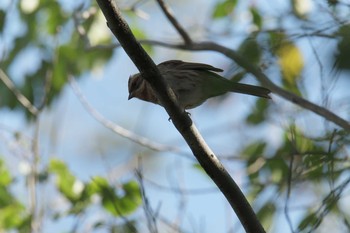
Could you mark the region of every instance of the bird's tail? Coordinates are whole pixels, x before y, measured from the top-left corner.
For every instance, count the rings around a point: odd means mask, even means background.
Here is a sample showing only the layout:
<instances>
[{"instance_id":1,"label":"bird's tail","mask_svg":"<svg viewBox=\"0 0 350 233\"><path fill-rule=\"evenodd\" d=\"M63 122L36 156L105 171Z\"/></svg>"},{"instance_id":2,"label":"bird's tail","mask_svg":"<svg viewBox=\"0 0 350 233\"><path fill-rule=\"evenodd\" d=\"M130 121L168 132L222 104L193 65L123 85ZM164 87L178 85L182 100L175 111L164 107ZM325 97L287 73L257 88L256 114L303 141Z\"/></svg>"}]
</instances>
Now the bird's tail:
<instances>
[{"instance_id":1,"label":"bird's tail","mask_svg":"<svg viewBox=\"0 0 350 233\"><path fill-rule=\"evenodd\" d=\"M230 89L231 92L235 92L245 94L271 99L272 98L268 95L272 92L268 89L263 87L255 86L247 84L238 83L234 83Z\"/></svg>"}]
</instances>

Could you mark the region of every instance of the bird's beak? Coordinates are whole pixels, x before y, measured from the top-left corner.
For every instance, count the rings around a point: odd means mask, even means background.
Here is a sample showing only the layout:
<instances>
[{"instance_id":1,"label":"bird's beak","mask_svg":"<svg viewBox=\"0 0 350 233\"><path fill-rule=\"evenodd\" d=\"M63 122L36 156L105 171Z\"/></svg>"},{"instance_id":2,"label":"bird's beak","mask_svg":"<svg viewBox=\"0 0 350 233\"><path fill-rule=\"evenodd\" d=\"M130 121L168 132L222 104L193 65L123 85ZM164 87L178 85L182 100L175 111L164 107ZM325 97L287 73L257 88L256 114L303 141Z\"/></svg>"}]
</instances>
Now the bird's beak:
<instances>
[{"instance_id":1,"label":"bird's beak","mask_svg":"<svg viewBox=\"0 0 350 233\"><path fill-rule=\"evenodd\" d=\"M129 100L135 97L133 93L134 92L130 92L128 97L128 101Z\"/></svg>"}]
</instances>

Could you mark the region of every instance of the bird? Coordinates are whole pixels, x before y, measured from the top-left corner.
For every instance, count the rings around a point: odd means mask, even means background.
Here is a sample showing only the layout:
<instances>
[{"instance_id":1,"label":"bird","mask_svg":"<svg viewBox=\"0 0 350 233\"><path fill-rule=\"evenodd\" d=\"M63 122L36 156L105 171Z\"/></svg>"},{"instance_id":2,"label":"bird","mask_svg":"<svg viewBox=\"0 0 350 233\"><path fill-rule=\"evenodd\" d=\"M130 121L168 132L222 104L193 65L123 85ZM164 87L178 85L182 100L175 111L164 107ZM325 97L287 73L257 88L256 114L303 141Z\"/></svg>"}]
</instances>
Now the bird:
<instances>
[{"instance_id":1,"label":"bird","mask_svg":"<svg viewBox=\"0 0 350 233\"><path fill-rule=\"evenodd\" d=\"M183 110L195 108L203 103L209 98L222 95L228 92L233 92L251 95L268 99L272 98L268 95L272 92L268 89L263 87L234 82L223 77L214 72L222 72L223 70L207 64L201 63L187 62L179 60L169 60L156 65L160 73L174 93L179 105ZM162 105L158 99L150 84L144 79L140 73L138 73L130 76L128 82L129 100L135 97L141 100L160 105Z\"/></svg>"}]
</instances>

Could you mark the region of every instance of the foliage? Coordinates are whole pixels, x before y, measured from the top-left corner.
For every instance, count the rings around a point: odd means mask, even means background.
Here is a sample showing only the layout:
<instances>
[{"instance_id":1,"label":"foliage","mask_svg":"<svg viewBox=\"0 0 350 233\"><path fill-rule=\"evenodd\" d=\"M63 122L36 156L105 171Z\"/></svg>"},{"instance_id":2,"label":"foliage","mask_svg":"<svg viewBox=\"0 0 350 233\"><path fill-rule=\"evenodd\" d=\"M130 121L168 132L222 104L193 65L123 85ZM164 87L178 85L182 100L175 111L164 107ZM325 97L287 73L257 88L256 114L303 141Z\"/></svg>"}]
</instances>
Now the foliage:
<instances>
[{"instance_id":1,"label":"foliage","mask_svg":"<svg viewBox=\"0 0 350 233\"><path fill-rule=\"evenodd\" d=\"M327 221L332 217L340 220L336 230L341 228L349 231L349 211L341 206L349 188L349 131L336 127L326 120L310 116L307 107L295 107L289 104L292 100L282 102L274 96L272 101L258 99L249 105L239 123L244 130L231 142L240 146L233 156L223 157L229 165L231 161L241 161L246 187L246 194L267 231L274 231L281 217L287 221L291 232L313 232L327 226L336 227ZM307 11L307 0L292 0L278 11L271 12L258 1L218 0L212 4L205 26L197 31L185 24L188 17L180 18L193 40L208 38L235 50L248 61L266 74L272 82L287 91L316 103L348 119L348 94L332 90L338 82L348 84L347 72L350 68L350 42L349 5L341 1L321 1L314 4L314 11ZM113 57L121 56L114 38L108 31L97 4L93 1L86 1L82 4L74 3L70 7L61 1L31 1L19 0L8 5L0 3L0 69L9 76L18 90L41 112L50 111L61 96L70 76L82 80L88 74L109 65ZM148 208L140 182L128 177L116 181L99 174L84 181L70 167L69 161L39 159L34 156L45 152L35 149L35 143L42 142L37 139L25 141L31 145L32 151L22 159L29 163L31 168L28 173L18 174L9 168L6 158L12 158L11 149L0 158L0 232L31 232L36 224L45 225L44 221L59 222L74 218L77 223L96 211L107 218L90 222L93 230L105 230L111 232L136 232L144 220L136 216L141 206ZM157 50L153 50L155 40L161 42L165 36L157 38L158 26L149 31L139 16L147 17L147 1L125 2L121 5L136 37L143 40L152 39L142 45L150 54L156 55ZM31 127L40 120L38 115L33 116L20 102L14 92L8 89L2 77L0 81L0 110L13 109L26 114L27 124ZM62 201L66 207L47 211L47 206L39 200L37 206L15 191L19 186L30 196L42 186L52 187L52 199ZM227 75L233 82L252 80L252 74L229 63L234 68ZM190 168L202 175L205 171L196 163ZM121 143L115 146L124 151L131 149ZM288 220L296 208L299 212L293 221ZM11 143L0 142L3 147L12 147ZM223 148L230 146L230 142L222 141ZM75 226L71 226L71 232L82 230ZM182 2L178 7L187 7L188 2ZM306 199L312 201L302 205L298 204ZM12 140L17 142L16 131ZM15 144L18 150L22 144ZM156 215L148 218L155 220ZM245 140L247 133L249 140Z\"/></svg>"}]
</instances>

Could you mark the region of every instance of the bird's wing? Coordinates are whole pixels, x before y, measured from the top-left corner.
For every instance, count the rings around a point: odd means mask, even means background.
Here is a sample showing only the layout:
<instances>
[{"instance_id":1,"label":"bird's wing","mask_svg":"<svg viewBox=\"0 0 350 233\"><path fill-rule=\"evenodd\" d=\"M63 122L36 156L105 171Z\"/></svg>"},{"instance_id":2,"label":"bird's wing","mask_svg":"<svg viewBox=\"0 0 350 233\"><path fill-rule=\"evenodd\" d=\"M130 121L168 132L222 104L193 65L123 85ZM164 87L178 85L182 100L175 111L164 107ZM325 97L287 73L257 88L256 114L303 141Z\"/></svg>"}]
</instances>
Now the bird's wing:
<instances>
[{"instance_id":1,"label":"bird's wing","mask_svg":"<svg viewBox=\"0 0 350 233\"><path fill-rule=\"evenodd\" d=\"M205 70L218 72L222 72L223 70L219 68L217 68L207 64L200 63L184 62L180 60L169 60L158 64L158 66L162 66L167 68L179 70Z\"/></svg>"}]
</instances>

